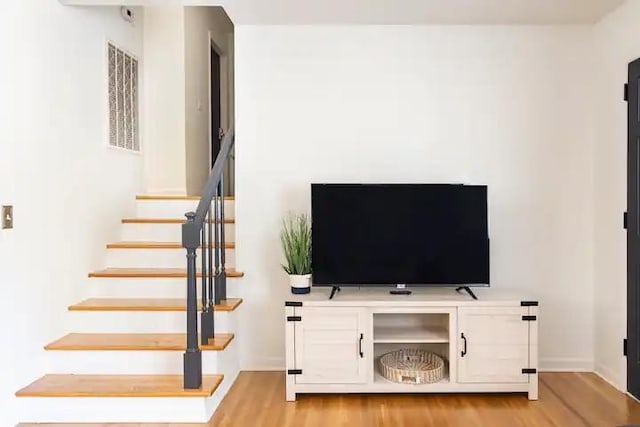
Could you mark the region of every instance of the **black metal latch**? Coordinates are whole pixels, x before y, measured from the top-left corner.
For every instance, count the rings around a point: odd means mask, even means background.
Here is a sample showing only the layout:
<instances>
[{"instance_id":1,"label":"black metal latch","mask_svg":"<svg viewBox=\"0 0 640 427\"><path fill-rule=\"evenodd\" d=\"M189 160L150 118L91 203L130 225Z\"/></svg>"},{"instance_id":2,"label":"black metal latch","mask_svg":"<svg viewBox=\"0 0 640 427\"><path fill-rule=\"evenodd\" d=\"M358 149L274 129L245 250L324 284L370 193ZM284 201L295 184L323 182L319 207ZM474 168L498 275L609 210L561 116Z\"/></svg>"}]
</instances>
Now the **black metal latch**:
<instances>
[{"instance_id":1,"label":"black metal latch","mask_svg":"<svg viewBox=\"0 0 640 427\"><path fill-rule=\"evenodd\" d=\"M286 301L285 304L286 307L299 307L303 306L303 303L300 301Z\"/></svg>"},{"instance_id":2,"label":"black metal latch","mask_svg":"<svg viewBox=\"0 0 640 427\"><path fill-rule=\"evenodd\" d=\"M293 322L297 321L301 321L302 320L301 316L287 316L287 321Z\"/></svg>"},{"instance_id":3,"label":"black metal latch","mask_svg":"<svg viewBox=\"0 0 640 427\"><path fill-rule=\"evenodd\" d=\"M537 320L537 316L533 315L523 315L522 318L523 321L535 321Z\"/></svg>"}]
</instances>

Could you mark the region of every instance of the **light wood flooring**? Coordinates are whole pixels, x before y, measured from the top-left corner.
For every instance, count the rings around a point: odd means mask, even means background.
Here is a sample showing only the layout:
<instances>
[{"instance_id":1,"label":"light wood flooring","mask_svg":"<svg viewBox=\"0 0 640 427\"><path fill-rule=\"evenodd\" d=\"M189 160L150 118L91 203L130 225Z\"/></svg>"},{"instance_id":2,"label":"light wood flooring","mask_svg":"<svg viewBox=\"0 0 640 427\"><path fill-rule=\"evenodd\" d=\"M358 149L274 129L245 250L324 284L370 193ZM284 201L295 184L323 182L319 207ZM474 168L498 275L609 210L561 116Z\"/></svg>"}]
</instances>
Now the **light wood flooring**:
<instances>
[{"instance_id":1,"label":"light wood flooring","mask_svg":"<svg viewBox=\"0 0 640 427\"><path fill-rule=\"evenodd\" d=\"M576 426L620 426L628 424L640 424L640 404L614 388L593 373L541 373L540 378L540 401L528 401L525 394L407 395L301 395L295 403L285 401L285 377L283 372L242 372L231 390L207 426L260 427L371 427L378 426L401 427L454 427L481 426L494 427L549 426L567 427ZM167 427L203 427L203 424L163 424ZM92 424L91 427L117 426L112 424ZM128 424L127 427L142 427L150 424Z\"/></svg>"}]
</instances>

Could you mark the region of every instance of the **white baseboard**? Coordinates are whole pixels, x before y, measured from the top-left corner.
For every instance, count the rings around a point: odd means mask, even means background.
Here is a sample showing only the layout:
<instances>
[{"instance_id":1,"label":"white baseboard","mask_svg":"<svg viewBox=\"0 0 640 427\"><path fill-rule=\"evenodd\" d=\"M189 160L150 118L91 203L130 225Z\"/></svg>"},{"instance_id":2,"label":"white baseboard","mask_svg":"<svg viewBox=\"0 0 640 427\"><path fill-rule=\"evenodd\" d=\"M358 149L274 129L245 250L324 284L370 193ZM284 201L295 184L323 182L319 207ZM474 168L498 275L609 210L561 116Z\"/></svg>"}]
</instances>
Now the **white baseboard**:
<instances>
[{"instance_id":1,"label":"white baseboard","mask_svg":"<svg viewBox=\"0 0 640 427\"><path fill-rule=\"evenodd\" d=\"M594 372L604 380L611 385L617 389L621 391L626 393L626 383L620 375L615 373L615 371L609 367L599 364L595 366Z\"/></svg>"},{"instance_id":2,"label":"white baseboard","mask_svg":"<svg viewBox=\"0 0 640 427\"><path fill-rule=\"evenodd\" d=\"M540 362L539 370L542 372L594 372L594 363L592 359L569 358L543 358ZM263 358L256 360L245 360L241 369L244 371L281 371L285 369L285 363L283 358Z\"/></svg>"},{"instance_id":3,"label":"white baseboard","mask_svg":"<svg viewBox=\"0 0 640 427\"><path fill-rule=\"evenodd\" d=\"M241 371L284 371L286 366L284 358L276 357L271 358L263 358L256 360L243 360L242 362Z\"/></svg>"},{"instance_id":4,"label":"white baseboard","mask_svg":"<svg viewBox=\"0 0 640 427\"><path fill-rule=\"evenodd\" d=\"M544 372L594 372L594 361L590 359L572 358L540 358L539 371Z\"/></svg>"}]
</instances>

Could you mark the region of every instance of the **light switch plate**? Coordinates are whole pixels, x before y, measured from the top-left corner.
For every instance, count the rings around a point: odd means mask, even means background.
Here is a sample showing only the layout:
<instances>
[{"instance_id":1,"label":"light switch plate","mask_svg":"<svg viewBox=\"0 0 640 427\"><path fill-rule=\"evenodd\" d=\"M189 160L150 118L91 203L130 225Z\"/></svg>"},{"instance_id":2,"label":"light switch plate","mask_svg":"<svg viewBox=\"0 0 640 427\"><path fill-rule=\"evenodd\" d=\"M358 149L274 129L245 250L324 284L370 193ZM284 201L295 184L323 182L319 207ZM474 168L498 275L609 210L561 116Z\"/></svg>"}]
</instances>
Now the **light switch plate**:
<instances>
[{"instance_id":1,"label":"light switch plate","mask_svg":"<svg viewBox=\"0 0 640 427\"><path fill-rule=\"evenodd\" d=\"M1 213L2 217L1 216L2 229L12 229L13 227L13 206L9 205L3 205L1 209Z\"/></svg>"}]
</instances>

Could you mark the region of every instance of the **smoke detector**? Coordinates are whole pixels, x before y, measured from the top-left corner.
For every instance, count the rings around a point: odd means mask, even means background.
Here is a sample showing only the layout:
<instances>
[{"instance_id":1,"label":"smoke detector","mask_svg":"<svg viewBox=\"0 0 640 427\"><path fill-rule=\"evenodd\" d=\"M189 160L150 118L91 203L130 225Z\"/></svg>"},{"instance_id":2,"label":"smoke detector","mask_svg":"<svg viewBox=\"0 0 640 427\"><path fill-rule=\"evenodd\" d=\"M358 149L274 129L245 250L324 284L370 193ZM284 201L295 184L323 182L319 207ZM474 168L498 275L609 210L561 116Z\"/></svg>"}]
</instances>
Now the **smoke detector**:
<instances>
[{"instance_id":1,"label":"smoke detector","mask_svg":"<svg viewBox=\"0 0 640 427\"><path fill-rule=\"evenodd\" d=\"M125 6L122 6L120 9L121 15L124 20L132 24L134 23L135 19L135 15L133 10L132 9Z\"/></svg>"}]
</instances>

